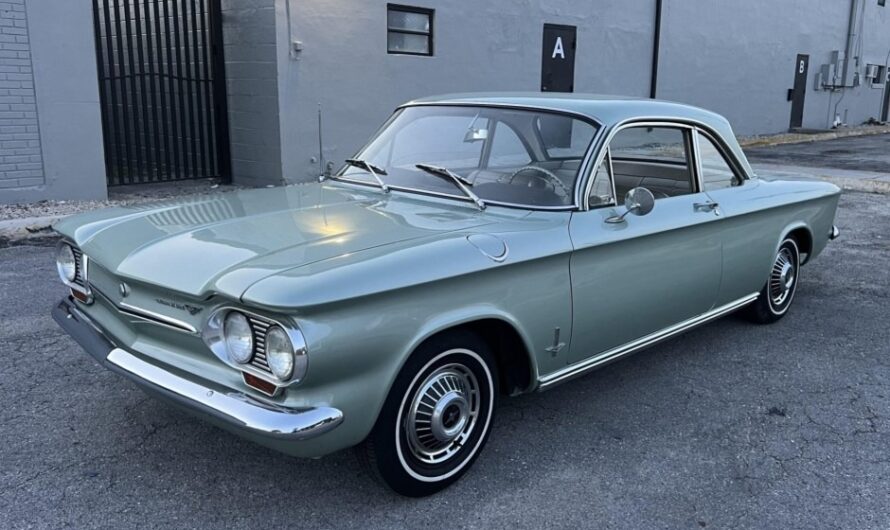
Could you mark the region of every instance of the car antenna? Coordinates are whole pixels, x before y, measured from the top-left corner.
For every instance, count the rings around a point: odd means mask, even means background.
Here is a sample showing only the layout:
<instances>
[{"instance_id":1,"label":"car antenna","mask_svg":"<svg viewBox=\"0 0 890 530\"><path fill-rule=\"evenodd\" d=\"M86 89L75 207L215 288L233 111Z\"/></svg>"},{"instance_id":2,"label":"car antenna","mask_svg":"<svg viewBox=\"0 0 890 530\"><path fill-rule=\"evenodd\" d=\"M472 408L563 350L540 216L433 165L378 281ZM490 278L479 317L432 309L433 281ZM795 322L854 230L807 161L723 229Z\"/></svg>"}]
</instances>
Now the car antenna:
<instances>
[{"instance_id":1,"label":"car antenna","mask_svg":"<svg viewBox=\"0 0 890 530\"><path fill-rule=\"evenodd\" d=\"M318 142L319 154L318 158L319 164L319 182L323 181L330 176L330 171L326 168L323 151L322 121L322 108L321 103L318 103L318 109L317 113L318 121Z\"/></svg>"}]
</instances>

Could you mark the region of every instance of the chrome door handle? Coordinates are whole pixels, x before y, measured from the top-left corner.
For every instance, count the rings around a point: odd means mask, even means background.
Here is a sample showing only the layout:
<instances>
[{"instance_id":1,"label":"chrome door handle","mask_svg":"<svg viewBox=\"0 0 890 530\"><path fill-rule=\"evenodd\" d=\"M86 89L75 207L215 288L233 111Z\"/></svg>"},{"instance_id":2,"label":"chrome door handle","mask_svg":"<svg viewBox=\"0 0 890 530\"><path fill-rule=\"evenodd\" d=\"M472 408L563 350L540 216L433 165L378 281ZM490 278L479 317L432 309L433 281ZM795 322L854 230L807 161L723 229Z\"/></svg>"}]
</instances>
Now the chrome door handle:
<instances>
[{"instance_id":1,"label":"chrome door handle","mask_svg":"<svg viewBox=\"0 0 890 530\"><path fill-rule=\"evenodd\" d=\"M695 211L707 212L712 211L716 211L720 204L716 202L707 202L705 203L694 203L694 207Z\"/></svg>"}]
</instances>

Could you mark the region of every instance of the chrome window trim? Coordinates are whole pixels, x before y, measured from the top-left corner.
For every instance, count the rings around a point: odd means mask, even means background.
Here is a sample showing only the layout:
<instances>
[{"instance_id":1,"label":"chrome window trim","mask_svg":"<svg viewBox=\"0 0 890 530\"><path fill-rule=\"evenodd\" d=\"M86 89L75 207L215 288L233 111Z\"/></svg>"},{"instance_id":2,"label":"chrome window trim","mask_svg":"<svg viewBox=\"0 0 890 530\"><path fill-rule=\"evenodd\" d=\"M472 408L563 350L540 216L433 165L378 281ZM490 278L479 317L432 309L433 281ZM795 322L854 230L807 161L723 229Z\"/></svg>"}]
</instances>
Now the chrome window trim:
<instances>
[{"instance_id":1,"label":"chrome window trim","mask_svg":"<svg viewBox=\"0 0 890 530\"><path fill-rule=\"evenodd\" d=\"M711 321L742 307L758 298L760 293L753 293L704 313L668 327L565 367L549 374L538 377L538 390L544 390L594 369L604 364L639 351L688 330Z\"/></svg>"},{"instance_id":2,"label":"chrome window trim","mask_svg":"<svg viewBox=\"0 0 890 530\"><path fill-rule=\"evenodd\" d=\"M708 138L726 162L735 177L739 182L736 186L742 186L745 181L750 179L738 167L735 159L730 152L727 151L722 141L718 140L716 136L708 131L697 126L695 133L699 133ZM695 141L698 167L701 174L701 188L703 192L708 193L704 188L704 184L701 160L698 134L695 134Z\"/></svg>"},{"instance_id":3,"label":"chrome window trim","mask_svg":"<svg viewBox=\"0 0 890 530\"><path fill-rule=\"evenodd\" d=\"M613 161L610 148L608 145L606 148L606 156L608 160L608 165L609 177L611 181L611 185L613 198L613 205L616 206L618 205L617 189L615 184L614 173Z\"/></svg>"},{"instance_id":4,"label":"chrome window trim","mask_svg":"<svg viewBox=\"0 0 890 530\"><path fill-rule=\"evenodd\" d=\"M690 134L690 144L692 151L692 160L694 167L694 171L698 192L701 193L705 192L702 171L699 140L698 132L698 128L693 127L689 134Z\"/></svg>"},{"instance_id":5,"label":"chrome window trim","mask_svg":"<svg viewBox=\"0 0 890 530\"><path fill-rule=\"evenodd\" d=\"M304 335L296 322L286 321L279 317L273 317L244 308L232 305L224 305L214 310L210 315L201 334L205 343L213 354L225 364L239 371L248 373L268 383L275 385L278 389L285 388L305 380L309 373L309 353ZM225 350L222 325L225 315L230 311L237 311L250 318L251 317L269 322L270 327L276 325L282 328L288 336L294 349L295 363L294 372L289 380L285 381L278 380L273 374L255 367L252 363L244 364L239 364L230 360ZM298 380L297 359L300 355L304 357L306 366ZM257 347L254 343L251 359L255 355Z\"/></svg>"},{"instance_id":6,"label":"chrome window trim","mask_svg":"<svg viewBox=\"0 0 890 530\"><path fill-rule=\"evenodd\" d=\"M598 130L603 129L603 122L594 116L583 113L559 108L542 105L529 105L510 103L503 103L479 101L463 101L448 100L438 102L416 101L403 104L397 107L396 110L410 107L423 106L453 106L503 108L521 110L537 110L552 113L560 114L577 118L597 126Z\"/></svg>"},{"instance_id":7,"label":"chrome window trim","mask_svg":"<svg viewBox=\"0 0 890 530\"><path fill-rule=\"evenodd\" d=\"M606 153L605 158L608 162L608 177L610 180L610 186L612 197L612 202L605 204L600 204L590 207L590 209L612 208L616 207L620 204L615 183L614 174L614 167L613 169L610 147L606 145L605 149ZM590 189L592 192L592 186L594 178L599 166L595 166L591 170L592 177L590 183L591 184ZM589 203L589 190L586 199Z\"/></svg>"},{"instance_id":8,"label":"chrome window trim","mask_svg":"<svg viewBox=\"0 0 890 530\"><path fill-rule=\"evenodd\" d=\"M598 167L605 155L605 151L617 132L626 128L634 126L650 126L654 127L673 126L693 129L707 132L712 139L723 138L709 126L699 120L671 116L655 116L645 117L641 116L623 120L610 127L608 131L603 134L598 134L597 137L602 136L602 142L593 146L597 153L592 167ZM589 170L587 174L578 179L578 183L583 189L578 188L581 193L576 199L580 211L589 211L590 207L588 199L590 189L592 182ZM739 175L743 176L743 181L753 178L730 150L726 149L725 143L721 140L717 142Z\"/></svg>"},{"instance_id":9,"label":"chrome window trim","mask_svg":"<svg viewBox=\"0 0 890 530\"><path fill-rule=\"evenodd\" d=\"M590 161L606 127L603 121L591 115L573 111L546 106L473 101L415 102L406 103L396 107L393 113L362 147L356 151L354 157L366 149L370 144L391 122L400 110L412 107L431 107L438 106L498 108L531 111L539 111L563 115L578 119L592 125L597 129L586 150L576 176L574 184L574 200L572 204L557 206L539 206L511 203L484 199L487 205L499 206L537 211L573 211L580 210L583 203L579 200L580 187L585 175L589 170ZM388 185L390 189L400 191L453 199L459 199L465 202L471 201L467 197L401 186ZM340 174L347 166L343 166L330 178L340 181L371 187L377 187L377 185L353 179L346 178Z\"/></svg>"}]
</instances>

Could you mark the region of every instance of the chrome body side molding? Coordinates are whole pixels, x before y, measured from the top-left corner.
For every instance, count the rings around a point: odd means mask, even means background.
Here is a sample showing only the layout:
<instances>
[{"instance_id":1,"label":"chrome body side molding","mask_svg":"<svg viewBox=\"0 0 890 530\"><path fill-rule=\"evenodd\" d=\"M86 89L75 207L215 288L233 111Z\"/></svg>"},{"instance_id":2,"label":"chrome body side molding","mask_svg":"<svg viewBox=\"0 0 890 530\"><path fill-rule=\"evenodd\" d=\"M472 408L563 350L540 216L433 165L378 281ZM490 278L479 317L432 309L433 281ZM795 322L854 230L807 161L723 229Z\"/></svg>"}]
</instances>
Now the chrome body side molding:
<instances>
[{"instance_id":1,"label":"chrome body side molding","mask_svg":"<svg viewBox=\"0 0 890 530\"><path fill-rule=\"evenodd\" d=\"M538 390L544 390L592 370L604 364L639 351L688 330L718 318L744 306L758 298L759 293L754 293L737 300L711 310L707 312L641 338L631 342L617 347L538 378Z\"/></svg>"}]
</instances>

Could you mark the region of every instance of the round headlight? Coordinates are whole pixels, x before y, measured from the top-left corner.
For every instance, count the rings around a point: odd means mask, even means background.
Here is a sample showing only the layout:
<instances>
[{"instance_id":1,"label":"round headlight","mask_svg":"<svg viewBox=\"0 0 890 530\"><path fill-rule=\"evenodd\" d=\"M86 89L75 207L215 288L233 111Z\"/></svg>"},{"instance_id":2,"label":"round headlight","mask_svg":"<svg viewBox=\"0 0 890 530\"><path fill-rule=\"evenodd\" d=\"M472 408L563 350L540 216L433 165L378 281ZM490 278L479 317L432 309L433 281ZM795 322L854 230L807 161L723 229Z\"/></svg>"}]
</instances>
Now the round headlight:
<instances>
[{"instance_id":1,"label":"round headlight","mask_svg":"<svg viewBox=\"0 0 890 530\"><path fill-rule=\"evenodd\" d=\"M244 314L234 311L228 313L225 319L223 329L224 338L227 352L231 360L240 364L245 364L251 359L253 352L253 337L251 328L247 318Z\"/></svg>"},{"instance_id":2,"label":"round headlight","mask_svg":"<svg viewBox=\"0 0 890 530\"><path fill-rule=\"evenodd\" d=\"M77 268L75 255L70 245L61 244L57 252L57 270L61 279L65 282L74 282L76 275L76 268Z\"/></svg>"},{"instance_id":3,"label":"round headlight","mask_svg":"<svg viewBox=\"0 0 890 530\"><path fill-rule=\"evenodd\" d=\"M286 333L281 327L274 326L268 330L266 337L266 350L267 362L275 377L283 381L290 379L293 374L294 368L294 353L292 344Z\"/></svg>"}]
</instances>

